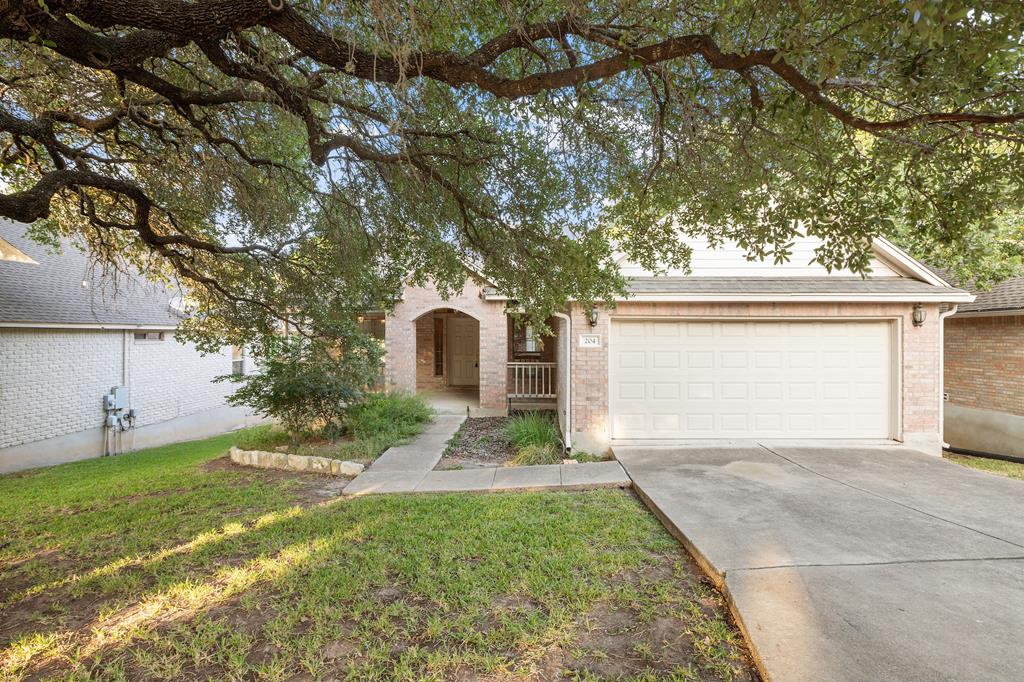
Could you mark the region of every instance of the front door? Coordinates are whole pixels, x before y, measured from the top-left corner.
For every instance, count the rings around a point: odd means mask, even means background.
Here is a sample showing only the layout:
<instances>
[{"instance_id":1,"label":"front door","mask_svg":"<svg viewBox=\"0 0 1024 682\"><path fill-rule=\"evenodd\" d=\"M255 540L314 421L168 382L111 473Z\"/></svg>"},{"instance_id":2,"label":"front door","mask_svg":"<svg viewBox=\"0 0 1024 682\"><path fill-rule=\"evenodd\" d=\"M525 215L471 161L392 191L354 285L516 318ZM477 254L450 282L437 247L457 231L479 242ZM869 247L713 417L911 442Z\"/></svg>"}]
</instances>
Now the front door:
<instances>
[{"instance_id":1,"label":"front door","mask_svg":"<svg viewBox=\"0 0 1024 682\"><path fill-rule=\"evenodd\" d=\"M455 386L479 386L479 328L478 323L475 319L467 317L450 317L448 321L447 329L449 356L449 384Z\"/></svg>"}]
</instances>

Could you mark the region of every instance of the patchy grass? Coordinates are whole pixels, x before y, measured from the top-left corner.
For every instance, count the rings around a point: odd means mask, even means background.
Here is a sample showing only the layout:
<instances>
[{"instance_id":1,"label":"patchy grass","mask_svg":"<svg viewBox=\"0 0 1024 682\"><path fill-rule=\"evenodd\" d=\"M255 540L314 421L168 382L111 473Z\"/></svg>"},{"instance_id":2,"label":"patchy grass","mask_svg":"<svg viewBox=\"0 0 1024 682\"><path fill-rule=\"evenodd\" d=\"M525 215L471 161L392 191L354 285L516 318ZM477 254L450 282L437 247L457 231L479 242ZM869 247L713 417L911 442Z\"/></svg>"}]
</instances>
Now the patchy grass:
<instances>
[{"instance_id":1,"label":"patchy grass","mask_svg":"<svg viewBox=\"0 0 1024 682\"><path fill-rule=\"evenodd\" d=\"M591 453L584 451L572 450L570 457L580 463L607 461L612 457L595 455Z\"/></svg>"},{"instance_id":2,"label":"patchy grass","mask_svg":"<svg viewBox=\"0 0 1024 682\"><path fill-rule=\"evenodd\" d=\"M429 679L751 679L755 677L736 631L729 624L719 595L704 582L687 556L633 496L621 491L482 495L382 496L308 504L323 478L254 471L228 465L220 458L234 438L224 437L0 477L0 679L154 679L299 680L330 678L360 680Z\"/></svg>"},{"instance_id":3,"label":"patchy grass","mask_svg":"<svg viewBox=\"0 0 1024 682\"><path fill-rule=\"evenodd\" d=\"M960 465L1016 479L1024 480L1024 464L1014 462L962 455L946 452L943 456L950 461Z\"/></svg>"},{"instance_id":4,"label":"patchy grass","mask_svg":"<svg viewBox=\"0 0 1024 682\"><path fill-rule=\"evenodd\" d=\"M519 449L516 455L510 461L510 465L515 466L522 466L560 464L562 460L562 453L560 449L549 444L537 445L539 444L531 444Z\"/></svg>"},{"instance_id":5,"label":"patchy grass","mask_svg":"<svg viewBox=\"0 0 1024 682\"><path fill-rule=\"evenodd\" d=\"M433 411L421 397L398 393L377 393L368 395L364 402L350 410L346 417L345 434L342 438L331 440L316 434L307 434L297 440L281 428L267 425L249 429L239 435L237 444L241 449L270 450L286 445L290 453L366 462L372 461L390 447L407 442L420 433L433 416Z\"/></svg>"}]
</instances>

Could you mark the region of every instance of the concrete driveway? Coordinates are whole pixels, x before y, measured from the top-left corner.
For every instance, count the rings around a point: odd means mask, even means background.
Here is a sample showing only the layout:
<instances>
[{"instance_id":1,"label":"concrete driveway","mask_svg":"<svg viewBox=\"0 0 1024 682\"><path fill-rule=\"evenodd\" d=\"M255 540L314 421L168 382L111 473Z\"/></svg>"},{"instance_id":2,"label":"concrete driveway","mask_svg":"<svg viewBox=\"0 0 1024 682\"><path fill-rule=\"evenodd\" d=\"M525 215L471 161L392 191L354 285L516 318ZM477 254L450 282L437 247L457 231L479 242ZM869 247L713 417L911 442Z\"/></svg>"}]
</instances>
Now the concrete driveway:
<instances>
[{"instance_id":1,"label":"concrete driveway","mask_svg":"<svg viewBox=\"0 0 1024 682\"><path fill-rule=\"evenodd\" d=\"M738 621L751 643L763 675L772 680L1024 680L1024 483L968 469L903 448L794 447L753 442L728 446L618 447L614 450L641 495L726 592Z\"/></svg>"}]
</instances>

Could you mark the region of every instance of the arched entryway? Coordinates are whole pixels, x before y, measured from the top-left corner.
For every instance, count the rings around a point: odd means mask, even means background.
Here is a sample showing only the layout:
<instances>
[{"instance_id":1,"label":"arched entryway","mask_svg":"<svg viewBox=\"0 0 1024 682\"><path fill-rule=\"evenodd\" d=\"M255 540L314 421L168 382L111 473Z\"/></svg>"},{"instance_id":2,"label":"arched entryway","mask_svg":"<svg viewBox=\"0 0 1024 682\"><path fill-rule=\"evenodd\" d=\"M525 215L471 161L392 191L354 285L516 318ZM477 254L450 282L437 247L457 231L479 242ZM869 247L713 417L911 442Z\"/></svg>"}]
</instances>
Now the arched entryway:
<instances>
[{"instance_id":1,"label":"arched entryway","mask_svg":"<svg viewBox=\"0 0 1024 682\"><path fill-rule=\"evenodd\" d=\"M467 409L476 410L480 405L480 323L475 317L453 308L435 308L415 318L416 393L425 397L440 413L465 413Z\"/></svg>"}]
</instances>

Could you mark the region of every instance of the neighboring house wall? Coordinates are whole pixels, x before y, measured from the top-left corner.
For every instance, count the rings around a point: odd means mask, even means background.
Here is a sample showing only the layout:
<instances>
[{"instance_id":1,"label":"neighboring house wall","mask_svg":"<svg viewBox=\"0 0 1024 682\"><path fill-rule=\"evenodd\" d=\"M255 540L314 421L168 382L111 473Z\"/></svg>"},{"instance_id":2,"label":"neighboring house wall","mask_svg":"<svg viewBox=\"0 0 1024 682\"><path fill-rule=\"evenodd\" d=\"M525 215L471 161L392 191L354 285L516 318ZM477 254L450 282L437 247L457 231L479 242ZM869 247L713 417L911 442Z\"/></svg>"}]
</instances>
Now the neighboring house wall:
<instances>
[{"instance_id":1,"label":"neighboring house wall","mask_svg":"<svg viewBox=\"0 0 1024 682\"><path fill-rule=\"evenodd\" d=\"M128 385L130 405L140 411L136 428L123 434L121 445L126 450L212 435L246 424L250 420L245 409L226 407L224 397L234 389L229 383L211 383L214 377L232 372L230 351L204 357L190 344L179 344L168 331L163 341L135 340L133 331L110 330L4 329L0 334L0 428L0 472L97 456L104 453L104 440L102 398L113 386Z\"/></svg>"},{"instance_id":2,"label":"neighboring house wall","mask_svg":"<svg viewBox=\"0 0 1024 682\"><path fill-rule=\"evenodd\" d=\"M944 392L949 396L945 408L945 440L953 447L1024 457L1024 315L961 317L955 315L946 319L945 340L945 379Z\"/></svg>"},{"instance_id":3,"label":"neighboring house wall","mask_svg":"<svg viewBox=\"0 0 1024 682\"><path fill-rule=\"evenodd\" d=\"M401 300L386 318L385 331L385 383L391 388L415 393L417 389L417 319L434 310L448 308L459 311L476 319L479 324L480 346L479 350L480 374L479 400L481 410L504 410L507 403L507 359L508 329L503 302L488 302L481 298L482 286L469 278L461 293L444 301L434 287L406 287Z\"/></svg>"},{"instance_id":4,"label":"neighboring house wall","mask_svg":"<svg viewBox=\"0 0 1024 682\"><path fill-rule=\"evenodd\" d=\"M0 428L0 449L92 429L103 424L102 396L113 386L122 383L122 335L120 331L0 329Z\"/></svg>"},{"instance_id":5,"label":"neighboring house wall","mask_svg":"<svg viewBox=\"0 0 1024 682\"><path fill-rule=\"evenodd\" d=\"M224 348L220 353L203 355L190 343L178 343L171 333L166 334L164 340L135 340L133 332L126 332L129 353L128 382L131 406L139 410L138 426L143 426L173 419L224 405L226 398L238 387L229 382L212 382L215 377L232 374L231 348Z\"/></svg>"},{"instance_id":6,"label":"neighboring house wall","mask_svg":"<svg viewBox=\"0 0 1024 682\"><path fill-rule=\"evenodd\" d=\"M602 337L600 348L580 348L575 339L570 340L573 379L572 402L572 441L575 449L599 452L607 450L609 442L608 405L608 344L612 318L655 317L783 318L789 320L803 318L833 319L872 318L897 318L901 319L902 341L896 351L900 358L902 440L908 444L933 453L939 452L939 326L937 305L926 305L927 320L922 327L913 327L911 318L912 304L820 303L660 303L622 302L613 310L601 309L596 327L591 328L582 310L576 305L572 311L573 335L594 334Z\"/></svg>"}]
</instances>

